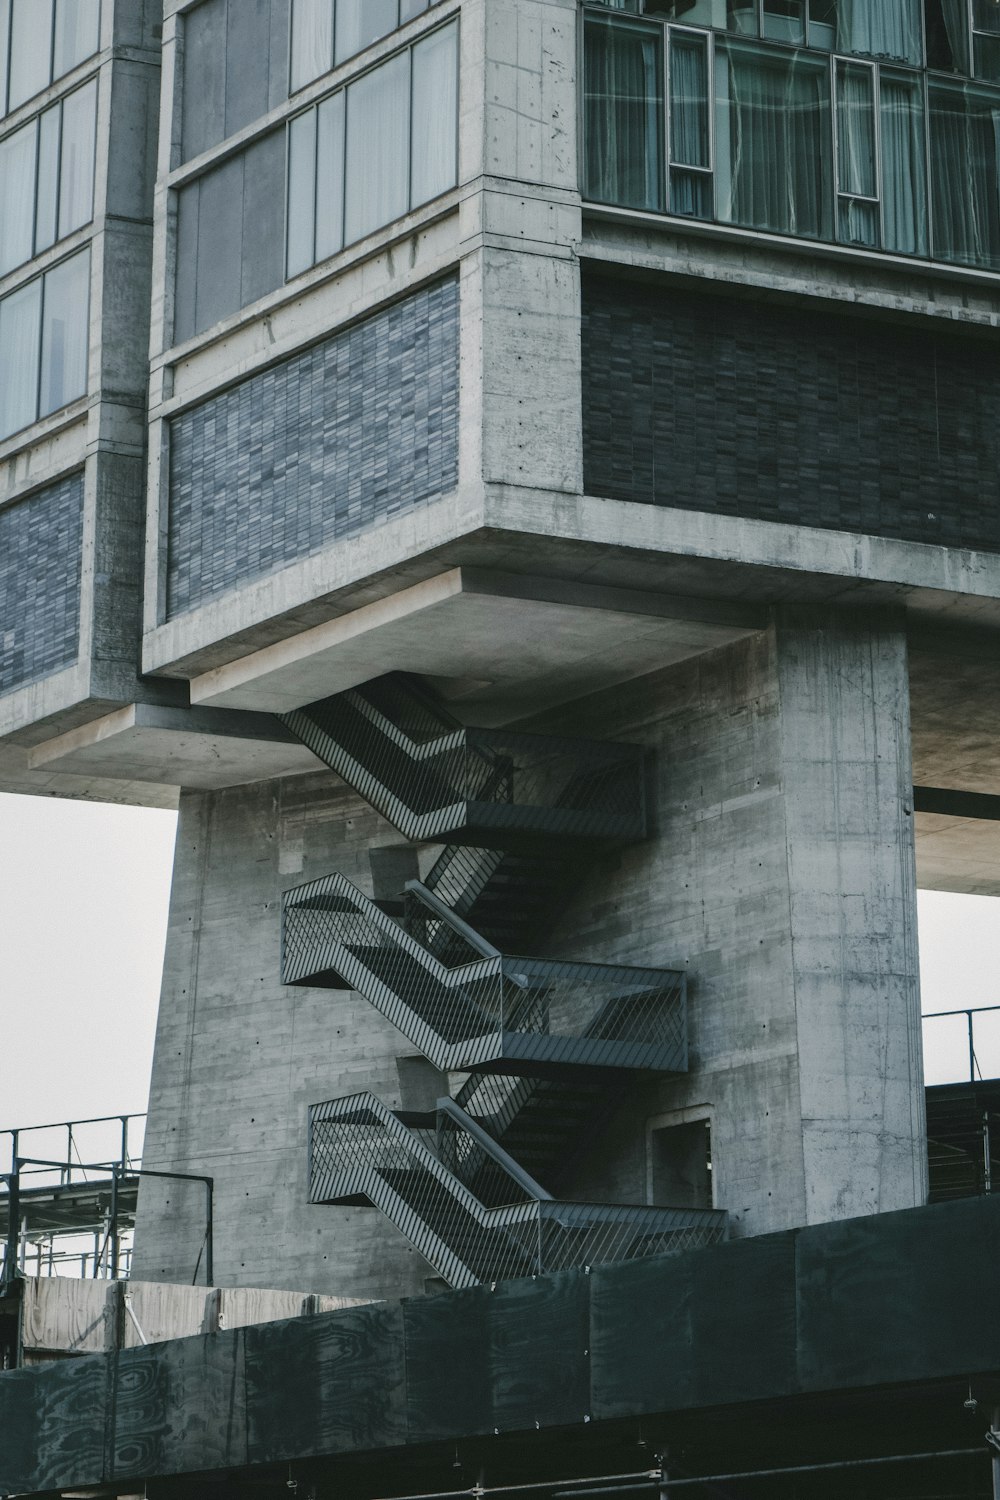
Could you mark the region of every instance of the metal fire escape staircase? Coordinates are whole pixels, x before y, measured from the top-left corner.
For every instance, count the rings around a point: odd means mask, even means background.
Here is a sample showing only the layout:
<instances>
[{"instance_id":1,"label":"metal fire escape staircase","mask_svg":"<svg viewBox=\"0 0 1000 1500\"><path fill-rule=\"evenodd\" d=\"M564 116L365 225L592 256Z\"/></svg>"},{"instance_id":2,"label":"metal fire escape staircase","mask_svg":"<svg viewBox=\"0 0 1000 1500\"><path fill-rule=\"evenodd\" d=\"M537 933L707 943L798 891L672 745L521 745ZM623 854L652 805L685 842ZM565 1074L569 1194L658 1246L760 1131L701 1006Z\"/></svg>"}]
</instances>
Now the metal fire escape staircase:
<instances>
[{"instance_id":1,"label":"metal fire escape staircase","mask_svg":"<svg viewBox=\"0 0 1000 1500\"><path fill-rule=\"evenodd\" d=\"M310 1117L310 1195L313 1202L370 1203L381 1209L451 1285L462 1286L556 1268L661 1253L724 1238L727 1216L721 1212L554 1202L543 1182L554 1186L638 1073L681 1072L686 1068L685 975L676 971L511 956L511 949L539 931L558 896L594 853L638 840L645 834L641 748L470 728L456 723L418 686L395 674L285 716L284 723L409 839L445 845L424 883L408 881L404 900L387 910L336 874L287 892L283 912L283 979L287 984L356 989L398 1028L438 1070L469 1074L456 1099L439 1100L436 1115L399 1117L368 1093L315 1106Z\"/></svg>"}]
</instances>

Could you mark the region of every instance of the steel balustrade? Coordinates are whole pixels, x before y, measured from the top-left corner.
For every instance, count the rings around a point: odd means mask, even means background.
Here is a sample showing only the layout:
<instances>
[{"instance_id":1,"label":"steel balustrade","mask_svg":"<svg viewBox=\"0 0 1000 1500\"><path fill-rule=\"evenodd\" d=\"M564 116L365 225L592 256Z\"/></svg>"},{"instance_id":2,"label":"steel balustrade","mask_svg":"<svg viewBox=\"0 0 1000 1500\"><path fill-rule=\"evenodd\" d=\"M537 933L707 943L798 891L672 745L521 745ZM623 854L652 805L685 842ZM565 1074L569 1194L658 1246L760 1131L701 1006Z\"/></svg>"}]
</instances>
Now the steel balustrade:
<instances>
[{"instance_id":1,"label":"steel balustrade","mask_svg":"<svg viewBox=\"0 0 1000 1500\"><path fill-rule=\"evenodd\" d=\"M685 974L679 971L513 956L544 921L555 895L579 878L588 854L645 837L644 753L640 747L463 727L410 678L392 674L282 717L286 725L408 839L446 844L424 882L407 882L400 922L341 875L326 876L286 893L283 910L283 980L289 984L357 989L439 1069L471 1073L455 1100L440 1100L434 1115L401 1119L369 1093L316 1105L310 1113L310 1181L312 1202L373 1204L385 1214L448 1282L455 1287L701 1246L726 1237L728 1217L719 1211L555 1202L544 1185L556 1182L621 1098L636 1071L683 1071L687 1065Z\"/></svg>"},{"instance_id":2,"label":"steel balustrade","mask_svg":"<svg viewBox=\"0 0 1000 1500\"><path fill-rule=\"evenodd\" d=\"M440 1069L466 1069L502 1062L682 1072L686 1065L685 975L678 971L506 956L493 951L414 882L408 894L424 902L428 919L448 929L450 964L442 961L342 875L330 875L286 893L283 914L283 982L290 984L353 988L366 997Z\"/></svg>"},{"instance_id":3,"label":"steel balustrade","mask_svg":"<svg viewBox=\"0 0 1000 1500\"><path fill-rule=\"evenodd\" d=\"M482 1163L492 1161L491 1197L506 1195L508 1201L487 1205L437 1157L425 1139L402 1124L389 1109L370 1093L315 1105L310 1112L311 1161L310 1200L316 1203L368 1201L383 1211L446 1281L458 1288L539 1274L549 1271L678 1252L718 1242L726 1236L727 1216L724 1212L556 1202L525 1184L524 1176L487 1137L464 1130L456 1111L448 1117L454 1155Z\"/></svg>"}]
</instances>

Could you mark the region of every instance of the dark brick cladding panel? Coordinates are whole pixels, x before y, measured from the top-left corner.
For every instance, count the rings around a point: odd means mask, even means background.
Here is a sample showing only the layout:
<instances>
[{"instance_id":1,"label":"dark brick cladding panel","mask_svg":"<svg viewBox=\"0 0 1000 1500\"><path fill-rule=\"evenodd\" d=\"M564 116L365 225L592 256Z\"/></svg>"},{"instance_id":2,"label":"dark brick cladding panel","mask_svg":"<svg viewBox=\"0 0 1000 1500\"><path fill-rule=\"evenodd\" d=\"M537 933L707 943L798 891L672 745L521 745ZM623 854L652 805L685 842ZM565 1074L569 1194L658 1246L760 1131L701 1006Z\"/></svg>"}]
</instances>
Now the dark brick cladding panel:
<instances>
[{"instance_id":1,"label":"dark brick cladding panel","mask_svg":"<svg viewBox=\"0 0 1000 1500\"><path fill-rule=\"evenodd\" d=\"M583 399L586 491L603 497L994 551L1000 549L1000 369L994 348L977 339L921 328L905 328L849 313L837 314L587 276L583 301Z\"/></svg>"},{"instance_id":2,"label":"dark brick cladding panel","mask_svg":"<svg viewBox=\"0 0 1000 1500\"><path fill-rule=\"evenodd\" d=\"M75 662L78 656L79 635L84 479L82 472L0 511L0 693L37 681Z\"/></svg>"},{"instance_id":3,"label":"dark brick cladding panel","mask_svg":"<svg viewBox=\"0 0 1000 1500\"><path fill-rule=\"evenodd\" d=\"M397 515L455 487L458 476L458 283L451 277L383 311L181 415L171 424L167 615L173 617Z\"/></svg>"}]
</instances>

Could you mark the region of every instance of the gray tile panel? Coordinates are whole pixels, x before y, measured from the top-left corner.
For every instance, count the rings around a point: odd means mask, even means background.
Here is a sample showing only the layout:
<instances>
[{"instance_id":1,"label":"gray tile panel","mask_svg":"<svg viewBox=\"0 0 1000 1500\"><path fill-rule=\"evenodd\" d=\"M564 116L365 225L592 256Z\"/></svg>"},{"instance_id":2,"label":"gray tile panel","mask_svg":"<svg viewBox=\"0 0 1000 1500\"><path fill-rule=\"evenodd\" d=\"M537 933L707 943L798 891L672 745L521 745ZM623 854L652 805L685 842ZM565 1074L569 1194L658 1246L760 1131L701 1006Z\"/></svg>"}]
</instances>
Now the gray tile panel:
<instances>
[{"instance_id":1,"label":"gray tile panel","mask_svg":"<svg viewBox=\"0 0 1000 1500\"><path fill-rule=\"evenodd\" d=\"M167 615L173 617L408 510L458 484L458 282L451 277L408 298L186 412L171 424Z\"/></svg>"},{"instance_id":2,"label":"gray tile panel","mask_svg":"<svg viewBox=\"0 0 1000 1500\"><path fill-rule=\"evenodd\" d=\"M82 472L0 511L0 692L6 692L49 675L75 662L78 653L80 612L84 478Z\"/></svg>"}]
</instances>

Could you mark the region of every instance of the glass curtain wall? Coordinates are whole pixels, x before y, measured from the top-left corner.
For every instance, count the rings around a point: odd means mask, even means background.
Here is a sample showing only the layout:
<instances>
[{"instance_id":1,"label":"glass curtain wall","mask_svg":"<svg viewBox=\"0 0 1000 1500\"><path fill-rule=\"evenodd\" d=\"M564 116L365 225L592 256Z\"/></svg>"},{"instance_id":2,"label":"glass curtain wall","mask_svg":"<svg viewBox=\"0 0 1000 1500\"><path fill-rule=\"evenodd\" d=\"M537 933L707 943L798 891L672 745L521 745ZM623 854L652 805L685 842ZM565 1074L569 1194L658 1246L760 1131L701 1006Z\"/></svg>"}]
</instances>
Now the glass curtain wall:
<instances>
[{"instance_id":1,"label":"glass curtain wall","mask_svg":"<svg viewBox=\"0 0 1000 1500\"><path fill-rule=\"evenodd\" d=\"M746 37L642 20L593 10L585 24L583 190L594 201L715 221L771 233L829 241L1000 271L1000 89L864 56L879 47L887 59L921 52L921 12L910 0L884 0L856 8L842 0L778 0L742 7L730 0L726 25L743 24ZM826 27L831 42L852 49L839 54L799 45L818 23ZM772 31L784 30L782 42L756 36L769 16ZM988 15L1000 43L1000 3ZM950 0L940 0L942 24L951 16ZM958 0L966 17L976 14L968 0ZM703 4L683 9L684 22Z\"/></svg>"},{"instance_id":2,"label":"glass curtain wall","mask_svg":"<svg viewBox=\"0 0 1000 1500\"><path fill-rule=\"evenodd\" d=\"M0 116L16 109L99 50L100 43L100 0L0 0Z\"/></svg>"},{"instance_id":3,"label":"glass curtain wall","mask_svg":"<svg viewBox=\"0 0 1000 1500\"><path fill-rule=\"evenodd\" d=\"M290 86L293 93L436 4L439 0L292 0Z\"/></svg>"},{"instance_id":4,"label":"glass curtain wall","mask_svg":"<svg viewBox=\"0 0 1000 1500\"><path fill-rule=\"evenodd\" d=\"M453 187L457 180L458 78L458 26L453 21L398 54L289 122L286 274L289 278Z\"/></svg>"},{"instance_id":5,"label":"glass curtain wall","mask_svg":"<svg viewBox=\"0 0 1000 1500\"><path fill-rule=\"evenodd\" d=\"M97 82L93 81L69 95L35 119L0 141L0 276L9 272L92 220L93 207L97 96Z\"/></svg>"}]
</instances>

